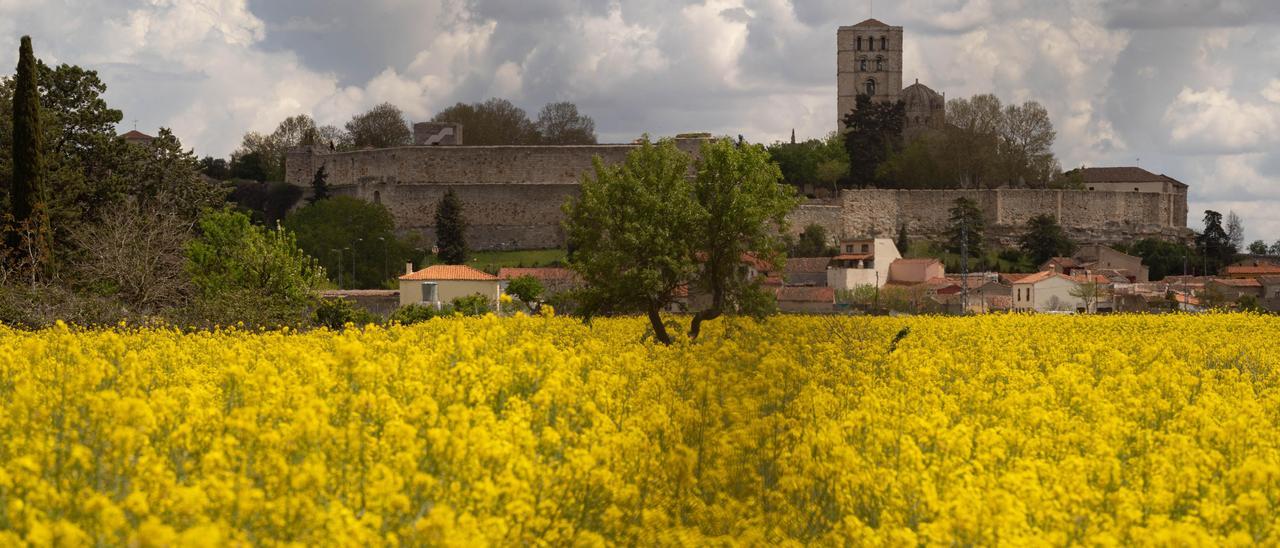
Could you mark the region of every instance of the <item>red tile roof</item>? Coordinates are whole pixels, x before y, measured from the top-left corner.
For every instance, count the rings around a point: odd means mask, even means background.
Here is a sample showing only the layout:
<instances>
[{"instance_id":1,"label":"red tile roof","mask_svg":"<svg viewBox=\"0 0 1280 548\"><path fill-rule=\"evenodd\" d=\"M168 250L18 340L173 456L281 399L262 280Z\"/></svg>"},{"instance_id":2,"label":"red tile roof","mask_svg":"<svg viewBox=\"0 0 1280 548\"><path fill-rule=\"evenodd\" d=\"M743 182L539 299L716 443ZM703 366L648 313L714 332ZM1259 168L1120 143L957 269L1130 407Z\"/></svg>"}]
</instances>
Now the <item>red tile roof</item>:
<instances>
[{"instance_id":1,"label":"red tile roof","mask_svg":"<svg viewBox=\"0 0 1280 548\"><path fill-rule=\"evenodd\" d=\"M403 281L499 281L498 277L465 265L433 265L410 274L398 278Z\"/></svg>"},{"instance_id":2,"label":"red tile roof","mask_svg":"<svg viewBox=\"0 0 1280 548\"><path fill-rule=\"evenodd\" d=\"M1060 275L1052 271L1043 271L1028 275L1014 281L1014 283L1023 284L1033 284L1058 275Z\"/></svg>"},{"instance_id":3,"label":"red tile roof","mask_svg":"<svg viewBox=\"0 0 1280 548\"><path fill-rule=\"evenodd\" d=\"M1188 185L1162 174L1157 175L1139 167L1098 167L1078 169L1068 173L1079 173L1085 183L1130 183L1153 182L1171 182L1184 187Z\"/></svg>"},{"instance_id":4,"label":"red tile roof","mask_svg":"<svg viewBox=\"0 0 1280 548\"><path fill-rule=\"evenodd\" d=\"M155 138L154 137L140 132L136 130L132 130L120 136L126 140L139 139L146 139L150 140Z\"/></svg>"},{"instance_id":5,"label":"red tile roof","mask_svg":"<svg viewBox=\"0 0 1280 548\"><path fill-rule=\"evenodd\" d=\"M1251 276L1274 275L1280 275L1280 266L1276 265L1262 265L1258 266L1229 266L1224 269L1224 274L1230 276Z\"/></svg>"},{"instance_id":6,"label":"red tile roof","mask_svg":"<svg viewBox=\"0 0 1280 548\"><path fill-rule=\"evenodd\" d=\"M872 258L874 256L871 254L844 254L835 256L832 260L864 260Z\"/></svg>"},{"instance_id":7,"label":"red tile roof","mask_svg":"<svg viewBox=\"0 0 1280 548\"><path fill-rule=\"evenodd\" d=\"M1232 278L1221 278L1213 280L1213 282L1222 285L1233 287L1262 287L1262 283L1259 280L1251 278L1236 279Z\"/></svg>"}]
</instances>

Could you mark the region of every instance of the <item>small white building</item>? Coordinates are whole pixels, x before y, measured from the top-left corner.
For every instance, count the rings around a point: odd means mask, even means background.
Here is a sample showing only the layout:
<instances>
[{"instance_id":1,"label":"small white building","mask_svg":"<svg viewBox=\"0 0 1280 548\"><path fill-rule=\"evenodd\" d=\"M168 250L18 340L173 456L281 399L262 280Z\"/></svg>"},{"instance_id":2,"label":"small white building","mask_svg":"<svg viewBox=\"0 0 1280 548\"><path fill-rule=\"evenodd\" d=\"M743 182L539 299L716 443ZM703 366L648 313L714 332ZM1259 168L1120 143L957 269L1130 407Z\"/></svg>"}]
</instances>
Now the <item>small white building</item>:
<instances>
[{"instance_id":1,"label":"small white building","mask_svg":"<svg viewBox=\"0 0 1280 548\"><path fill-rule=\"evenodd\" d=\"M1084 298L1072 295L1073 292L1079 294L1078 290L1084 283L1090 283L1090 278L1083 276L1071 276L1051 271L1042 271L1014 281L1012 285L1012 306L1014 311L1059 312L1094 312L1111 310L1113 306L1113 299L1110 295L1110 285L1106 279L1095 275L1091 276L1092 282L1098 285L1098 292L1096 302L1088 303Z\"/></svg>"},{"instance_id":2,"label":"small white building","mask_svg":"<svg viewBox=\"0 0 1280 548\"><path fill-rule=\"evenodd\" d=\"M400 288L400 305L420 304L438 309L458 298L479 294L490 300L492 305L497 307L501 293L501 281L498 277L465 265L435 265L413 272L409 272L399 278ZM412 269L410 264L406 270Z\"/></svg>"},{"instance_id":3,"label":"small white building","mask_svg":"<svg viewBox=\"0 0 1280 548\"><path fill-rule=\"evenodd\" d=\"M892 239L876 239L850 240L841 242L839 255L832 258L827 270L827 285L837 290L851 290L860 286L882 287L889 281L890 267L894 261L902 258Z\"/></svg>"}]
</instances>

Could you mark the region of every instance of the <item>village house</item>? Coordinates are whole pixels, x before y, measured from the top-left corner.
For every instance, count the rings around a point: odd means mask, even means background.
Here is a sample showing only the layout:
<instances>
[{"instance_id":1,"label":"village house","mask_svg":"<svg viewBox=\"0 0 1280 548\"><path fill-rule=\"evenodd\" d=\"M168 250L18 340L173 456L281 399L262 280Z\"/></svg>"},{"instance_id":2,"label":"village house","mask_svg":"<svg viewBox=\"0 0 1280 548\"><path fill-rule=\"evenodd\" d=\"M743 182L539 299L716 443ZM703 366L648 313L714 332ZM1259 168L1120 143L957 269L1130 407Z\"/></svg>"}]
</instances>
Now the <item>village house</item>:
<instances>
[{"instance_id":1,"label":"village house","mask_svg":"<svg viewBox=\"0 0 1280 548\"><path fill-rule=\"evenodd\" d=\"M890 264L888 282L901 285L912 285L927 282L934 279L942 278L946 275L943 263L937 259L931 258L921 258L919 259L897 259Z\"/></svg>"},{"instance_id":2,"label":"village house","mask_svg":"<svg viewBox=\"0 0 1280 548\"><path fill-rule=\"evenodd\" d=\"M1108 293L1110 289L1105 278L1097 277L1070 276L1050 271L1044 271L1018 279L1012 285L1013 298L1012 303L1014 311L1059 312L1089 312L1110 311L1113 307L1113 303ZM1089 303L1083 298L1075 295L1085 283L1096 283L1099 290L1096 302Z\"/></svg>"},{"instance_id":3,"label":"village house","mask_svg":"<svg viewBox=\"0 0 1280 548\"><path fill-rule=\"evenodd\" d=\"M412 264L407 264L405 275L399 278L401 306L416 304L428 306L439 309L458 298L480 295L491 301L494 306L499 306L501 291L500 278L465 265L433 265L417 271L412 271Z\"/></svg>"},{"instance_id":4,"label":"village house","mask_svg":"<svg viewBox=\"0 0 1280 548\"><path fill-rule=\"evenodd\" d=\"M1264 292L1262 283L1256 278L1218 278L1209 281L1205 286L1205 293L1227 302L1239 302L1242 298L1249 297L1261 301Z\"/></svg>"},{"instance_id":5,"label":"village house","mask_svg":"<svg viewBox=\"0 0 1280 548\"><path fill-rule=\"evenodd\" d=\"M834 312L835 302L835 290L830 287L800 286L781 286L774 289L777 302L780 311L788 313L811 314L828 314Z\"/></svg>"},{"instance_id":6,"label":"village house","mask_svg":"<svg viewBox=\"0 0 1280 548\"><path fill-rule=\"evenodd\" d=\"M1280 265L1266 264L1257 264L1255 265L1234 265L1225 267L1221 274L1221 278L1248 279L1256 279L1265 276L1280 276Z\"/></svg>"},{"instance_id":7,"label":"village house","mask_svg":"<svg viewBox=\"0 0 1280 548\"><path fill-rule=\"evenodd\" d=\"M784 278L787 285L796 286L813 286L820 287L827 286L827 270L831 262L831 257L820 257L816 258L788 258L784 270Z\"/></svg>"},{"instance_id":8,"label":"village house","mask_svg":"<svg viewBox=\"0 0 1280 548\"><path fill-rule=\"evenodd\" d=\"M839 255L831 259L827 274L827 285L838 290L850 290L862 286L883 287L890 279L889 273L891 264L902 257L891 239L877 238L873 239L850 240L841 242Z\"/></svg>"},{"instance_id":9,"label":"village house","mask_svg":"<svg viewBox=\"0 0 1280 548\"><path fill-rule=\"evenodd\" d=\"M1106 271L1117 273L1132 283L1140 283L1149 281L1149 268L1143 264L1140 257L1132 256L1103 245L1085 245L1070 257L1053 257L1040 266L1040 271L1049 271L1067 275L1076 275Z\"/></svg>"},{"instance_id":10,"label":"village house","mask_svg":"<svg viewBox=\"0 0 1280 548\"><path fill-rule=\"evenodd\" d=\"M535 268L517 267L505 267L499 269L497 276L500 280L504 291L510 281L516 278L528 276L538 280L544 288L545 295L554 295L576 289L583 285L580 277L571 269L559 267L539 267Z\"/></svg>"}]
</instances>

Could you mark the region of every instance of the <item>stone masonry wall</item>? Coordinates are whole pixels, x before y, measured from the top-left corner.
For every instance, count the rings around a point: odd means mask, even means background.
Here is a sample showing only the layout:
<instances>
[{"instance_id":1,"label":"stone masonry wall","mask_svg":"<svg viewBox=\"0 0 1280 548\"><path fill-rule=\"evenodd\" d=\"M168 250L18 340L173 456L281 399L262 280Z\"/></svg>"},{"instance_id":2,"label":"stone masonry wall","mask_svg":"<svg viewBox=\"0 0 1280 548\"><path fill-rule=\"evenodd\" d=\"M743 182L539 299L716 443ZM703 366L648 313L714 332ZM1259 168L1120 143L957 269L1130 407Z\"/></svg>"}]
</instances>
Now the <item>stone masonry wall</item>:
<instances>
[{"instance_id":1,"label":"stone masonry wall","mask_svg":"<svg viewBox=\"0 0 1280 548\"><path fill-rule=\"evenodd\" d=\"M581 176L593 170L593 159L598 156L607 164L621 163L635 145L591 145L583 146L426 146L334 153L318 148L299 148L287 153L286 182L304 187L309 186L316 171L324 166L333 194L353 196L384 205L390 210L401 234L421 236L424 247L435 243L434 216L437 203L452 188L461 200L468 225L468 245L477 250L550 248L564 245L562 205L577 193ZM688 153L697 153L702 139L677 139L677 146Z\"/></svg>"},{"instance_id":2,"label":"stone masonry wall","mask_svg":"<svg viewBox=\"0 0 1280 548\"><path fill-rule=\"evenodd\" d=\"M324 165L333 192L387 205L402 233L419 235L424 247L434 244L434 214L437 203L450 188L457 192L469 227L468 244L477 250L550 248L564 245L562 205L577 193L581 175L592 170L592 159L598 155L607 163L621 163L634 145L598 145L590 146L432 146L334 153L318 149L298 149L289 153L286 168L287 182L307 187L317 169ZM1016 245L1029 218L1039 214L1052 214L1078 243L1116 244L1146 237L1174 240L1188 238L1186 194L1009 189L1003 190L845 190L838 200L813 201L799 207L790 217L791 230L798 232L813 222L825 226L832 238L877 236L894 237L900 224L905 222L911 239L938 240L946 234L950 208L958 197L973 199L985 213L988 239L1006 246ZM680 140L677 146L695 153L701 140Z\"/></svg>"},{"instance_id":3,"label":"stone masonry wall","mask_svg":"<svg viewBox=\"0 0 1280 548\"><path fill-rule=\"evenodd\" d=\"M799 232L812 221L823 225L834 238L895 237L900 224L905 223L910 239L938 240L944 238L948 227L949 211L956 199L964 197L974 201L983 212L988 239L1004 246L1016 245L1028 221L1037 214L1053 215L1072 238L1081 243L1117 244L1147 237L1171 240L1187 238L1185 196L1150 193L1009 189L1005 190L855 190L842 192L838 219L832 218L830 205L812 203L804 205L793 215L792 230Z\"/></svg>"}]
</instances>

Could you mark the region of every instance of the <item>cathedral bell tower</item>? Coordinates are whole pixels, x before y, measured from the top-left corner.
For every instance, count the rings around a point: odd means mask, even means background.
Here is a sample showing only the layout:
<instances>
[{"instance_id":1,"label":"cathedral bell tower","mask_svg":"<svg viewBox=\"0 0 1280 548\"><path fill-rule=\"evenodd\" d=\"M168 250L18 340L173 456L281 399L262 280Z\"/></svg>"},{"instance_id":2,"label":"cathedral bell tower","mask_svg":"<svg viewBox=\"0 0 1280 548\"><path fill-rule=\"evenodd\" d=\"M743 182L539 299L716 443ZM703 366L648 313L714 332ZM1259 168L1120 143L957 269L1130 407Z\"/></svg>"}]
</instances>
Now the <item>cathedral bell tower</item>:
<instances>
[{"instance_id":1,"label":"cathedral bell tower","mask_svg":"<svg viewBox=\"0 0 1280 548\"><path fill-rule=\"evenodd\" d=\"M856 25L840 27L837 32L837 128L844 131L843 117L855 108L857 94L868 94L874 101L896 101L901 99L902 91L903 49L903 27L891 26L874 19L869 19Z\"/></svg>"}]
</instances>

